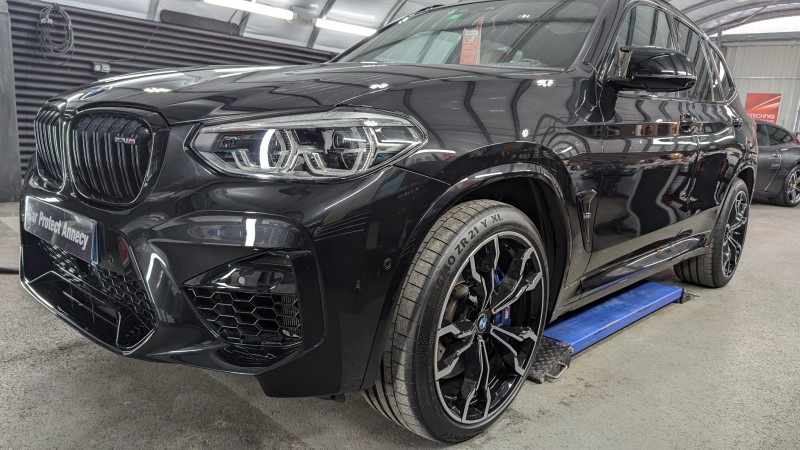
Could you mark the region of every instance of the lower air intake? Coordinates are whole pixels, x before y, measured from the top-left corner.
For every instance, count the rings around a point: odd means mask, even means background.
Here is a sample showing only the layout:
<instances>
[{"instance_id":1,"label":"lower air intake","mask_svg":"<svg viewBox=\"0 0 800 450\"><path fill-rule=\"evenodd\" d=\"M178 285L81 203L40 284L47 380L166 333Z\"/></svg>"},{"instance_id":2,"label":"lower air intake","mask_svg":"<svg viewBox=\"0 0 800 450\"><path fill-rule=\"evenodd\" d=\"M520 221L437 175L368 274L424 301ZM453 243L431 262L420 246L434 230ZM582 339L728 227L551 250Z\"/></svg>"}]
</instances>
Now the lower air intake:
<instances>
[{"instance_id":1,"label":"lower air intake","mask_svg":"<svg viewBox=\"0 0 800 450\"><path fill-rule=\"evenodd\" d=\"M267 364L279 358L287 352L296 350L302 342L302 328L300 300L297 294L294 271L290 259L282 253L268 253L252 259L237 262L218 268L187 282L183 289L198 314L213 333L230 345L225 351L225 358L240 364Z\"/></svg>"},{"instance_id":2,"label":"lower air intake","mask_svg":"<svg viewBox=\"0 0 800 450\"><path fill-rule=\"evenodd\" d=\"M54 306L91 334L110 345L125 350L135 347L155 328L155 315L141 280L129 277L85 262L49 243L41 241L40 246L50 266L53 277L44 277L34 284L48 283L43 289L47 289L52 293L48 298Z\"/></svg>"},{"instance_id":3,"label":"lower air intake","mask_svg":"<svg viewBox=\"0 0 800 450\"><path fill-rule=\"evenodd\" d=\"M287 346L300 341L301 335L300 311L297 297L292 295L273 295L258 292L207 287L194 287L186 289L196 307L206 322L221 338L230 343L260 346L264 345Z\"/></svg>"}]
</instances>

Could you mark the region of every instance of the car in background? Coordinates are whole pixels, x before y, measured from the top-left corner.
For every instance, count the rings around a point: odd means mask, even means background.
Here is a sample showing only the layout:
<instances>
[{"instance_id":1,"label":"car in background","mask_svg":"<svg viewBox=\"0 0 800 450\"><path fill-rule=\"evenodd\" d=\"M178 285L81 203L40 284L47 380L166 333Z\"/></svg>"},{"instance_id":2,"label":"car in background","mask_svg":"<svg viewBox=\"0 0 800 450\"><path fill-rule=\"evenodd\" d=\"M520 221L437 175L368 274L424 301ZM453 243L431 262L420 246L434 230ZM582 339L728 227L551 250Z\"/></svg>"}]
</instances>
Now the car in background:
<instances>
[{"instance_id":1,"label":"car in background","mask_svg":"<svg viewBox=\"0 0 800 450\"><path fill-rule=\"evenodd\" d=\"M800 202L800 137L785 128L771 123L758 121L757 126L757 137L759 148L757 180L753 199L769 202L788 207L796 207Z\"/></svg>"}]
</instances>

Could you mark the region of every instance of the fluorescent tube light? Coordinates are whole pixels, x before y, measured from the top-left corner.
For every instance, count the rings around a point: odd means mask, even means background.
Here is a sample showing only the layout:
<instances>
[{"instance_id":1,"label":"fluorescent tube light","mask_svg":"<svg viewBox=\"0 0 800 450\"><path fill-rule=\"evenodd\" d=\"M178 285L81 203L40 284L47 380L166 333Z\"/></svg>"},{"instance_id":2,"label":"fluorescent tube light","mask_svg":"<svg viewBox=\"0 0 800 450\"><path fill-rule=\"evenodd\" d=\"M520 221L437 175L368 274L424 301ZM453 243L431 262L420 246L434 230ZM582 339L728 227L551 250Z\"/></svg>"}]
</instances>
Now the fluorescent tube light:
<instances>
[{"instance_id":1,"label":"fluorescent tube light","mask_svg":"<svg viewBox=\"0 0 800 450\"><path fill-rule=\"evenodd\" d=\"M204 0L205 3L226 7L272 17L289 21L295 19L295 13L292 11L254 2L242 0Z\"/></svg>"},{"instance_id":2,"label":"fluorescent tube light","mask_svg":"<svg viewBox=\"0 0 800 450\"><path fill-rule=\"evenodd\" d=\"M346 33L364 36L370 36L376 33L376 29L347 24L322 18L318 18L315 22L315 25L320 28L332 30Z\"/></svg>"}]
</instances>

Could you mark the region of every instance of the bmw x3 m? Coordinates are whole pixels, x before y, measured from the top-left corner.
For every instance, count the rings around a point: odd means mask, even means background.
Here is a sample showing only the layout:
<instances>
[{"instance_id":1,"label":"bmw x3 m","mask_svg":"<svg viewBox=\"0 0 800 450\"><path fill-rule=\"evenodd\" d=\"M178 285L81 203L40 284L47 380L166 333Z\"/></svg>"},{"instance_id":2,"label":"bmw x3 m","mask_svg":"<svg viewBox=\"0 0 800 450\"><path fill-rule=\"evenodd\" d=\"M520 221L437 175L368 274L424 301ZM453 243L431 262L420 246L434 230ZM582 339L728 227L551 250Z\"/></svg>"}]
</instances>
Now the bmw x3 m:
<instances>
[{"instance_id":1,"label":"bmw x3 m","mask_svg":"<svg viewBox=\"0 0 800 450\"><path fill-rule=\"evenodd\" d=\"M724 287L735 273L743 251L756 165L755 125L745 114L720 51L684 15L664 1L582 0L511 0L460 4L424 10L393 23L326 64L291 67L205 67L164 70L114 77L68 92L44 104L35 121L37 151L23 184L21 283L44 306L95 343L121 355L254 376L268 396L332 396L361 391L376 410L415 433L433 440L459 442L481 433L509 408L525 381L545 325L557 318L673 265L681 280L709 287Z\"/></svg>"}]
</instances>

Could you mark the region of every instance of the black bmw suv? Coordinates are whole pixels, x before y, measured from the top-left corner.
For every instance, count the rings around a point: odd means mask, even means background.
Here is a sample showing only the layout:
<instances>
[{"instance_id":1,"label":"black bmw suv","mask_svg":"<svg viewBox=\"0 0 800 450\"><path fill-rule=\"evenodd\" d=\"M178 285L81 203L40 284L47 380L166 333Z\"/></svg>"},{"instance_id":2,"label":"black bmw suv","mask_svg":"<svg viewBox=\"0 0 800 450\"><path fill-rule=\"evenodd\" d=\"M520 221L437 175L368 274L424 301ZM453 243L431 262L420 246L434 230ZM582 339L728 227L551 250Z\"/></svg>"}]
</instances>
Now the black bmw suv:
<instances>
[{"instance_id":1,"label":"black bmw suv","mask_svg":"<svg viewBox=\"0 0 800 450\"><path fill-rule=\"evenodd\" d=\"M68 92L44 105L36 120L37 156L26 176L22 206L21 280L26 289L48 309L94 342L121 355L255 376L269 396L333 396L362 390L371 405L390 419L427 438L455 443L476 436L506 411L524 383L544 327L558 317L673 265L682 281L721 288L733 277L742 253L757 162L753 123L744 113L724 60L709 39L681 13L661 0L512 0L468 3L425 10L395 22L327 64L295 67L208 67L165 70L114 77Z\"/></svg>"}]
</instances>

